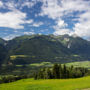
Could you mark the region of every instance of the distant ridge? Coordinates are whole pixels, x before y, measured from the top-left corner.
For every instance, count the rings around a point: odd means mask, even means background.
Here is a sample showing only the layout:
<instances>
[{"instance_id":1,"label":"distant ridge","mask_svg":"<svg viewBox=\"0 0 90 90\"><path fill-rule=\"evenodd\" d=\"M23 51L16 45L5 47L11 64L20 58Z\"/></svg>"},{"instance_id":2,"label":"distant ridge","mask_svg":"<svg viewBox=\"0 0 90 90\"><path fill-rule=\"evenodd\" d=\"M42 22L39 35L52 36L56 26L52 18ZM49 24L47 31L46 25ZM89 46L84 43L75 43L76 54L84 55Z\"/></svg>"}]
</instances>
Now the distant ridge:
<instances>
[{"instance_id":1,"label":"distant ridge","mask_svg":"<svg viewBox=\"0 0 90 90\"><path fill-rule=\"evenodd\" d=\"M5 50L3 50L4 51L8 51L7 54L7 55L3 61L6 65L7 64L10 62L13 64L26 64L33 63L46 62L44 61L49 62L60 62L60 63L76 61L78 60L79 61L89 60L90 56L90 42L79 37L77 37L66 35L61 35L57 36L51 35L26 35L18 37L17 37L11 40L7 41L7 42L2 39L0 39L1 46L2 44ZM2 56L2 50L1 52L0 56ZM13 60L11 60L12 58L13 56Z\"/></svg>"}]
</instances>

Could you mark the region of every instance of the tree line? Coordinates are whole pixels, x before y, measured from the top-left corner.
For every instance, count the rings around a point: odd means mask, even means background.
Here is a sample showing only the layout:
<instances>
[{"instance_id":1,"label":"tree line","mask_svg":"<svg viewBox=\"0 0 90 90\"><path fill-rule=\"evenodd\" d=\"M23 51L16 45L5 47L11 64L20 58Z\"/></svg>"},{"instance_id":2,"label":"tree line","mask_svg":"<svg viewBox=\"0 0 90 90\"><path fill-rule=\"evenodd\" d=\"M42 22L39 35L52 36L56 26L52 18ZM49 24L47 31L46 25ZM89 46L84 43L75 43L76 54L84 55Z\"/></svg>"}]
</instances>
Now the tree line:
<instances>
[{"instance_id":1,"label":"tree line","mask_svg":"<svg viewBox=\"0 0 90 90\"><path fill-rule=\"evenodd\" d=\"M73 78L77 78L85 76L85 74L89 71L85 68L79 67L75 67L71 66L69 67L64 64L65 65L57 64L53 64L55 65L51 68L43 68L39 70L39 71L34 74L34 79L60 79Z\"/></svg>"},{"instance_id":2,"label":"tree line","mask_svg":"<svg viewBox=\"0 0 90 90\"><path fill-rule=\"evenodd\" d=\"M8 83L16 81L21 79L30 78L28 75L24 75L16 76L11 75L9 76L1 76L0 79L0 84L3 83Z\"/></svg>"},{"instance_id":3,"label":"tree line","mask_svg":"<svg viewBox=\"0 0 90 90\"><path fill-rule=\"evenodd\" d=\"M65 65L58 64L54 64L53 67L49 68L50 67L42 68L38 71L36 72L34 71L33 73L35 74L33 76L35 80L38 79L62 79L73 78L77 78L85 76L86 74L89 75L90 75L90 71L88 69L80 67L75 67L71 66L69 67ZM32 78L32 75L28 75L24 74L26 75L23 74L22 75L14 76L13 75L7 76L9 75L4 76L0 76L0 83L7 83L16 81L22 79L28 78Z\"/></svg>"}]
</instances>

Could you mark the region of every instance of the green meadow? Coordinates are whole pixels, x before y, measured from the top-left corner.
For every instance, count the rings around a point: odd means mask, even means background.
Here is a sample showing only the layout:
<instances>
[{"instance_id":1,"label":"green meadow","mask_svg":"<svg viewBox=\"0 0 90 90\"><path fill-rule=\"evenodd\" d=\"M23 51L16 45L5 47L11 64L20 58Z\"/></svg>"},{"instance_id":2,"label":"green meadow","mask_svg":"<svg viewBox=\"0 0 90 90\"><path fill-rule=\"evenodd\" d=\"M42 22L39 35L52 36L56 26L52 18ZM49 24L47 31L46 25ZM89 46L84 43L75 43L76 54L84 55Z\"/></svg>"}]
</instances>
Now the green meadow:
<instances>
[{"instance_id":1,"label":"green meadow","mask_svg":"<svg viewBox=\"0 0 90 90\"><path fill-rule=\"evenodd\" d=\"M15 82L9 83L0 84L0 90L82 90L87 89L85 90L90 90L89 87L90 89L90 76L81 78L73 79L50 79L52 80L49 79L45 80L41 80L27 79L23 79Z\"/></svg>"},{"instance_id":2,"label":"green meadow","mask_svg":"<svg viewBox=\"0 0 90 90\"><path fill-rule=\"evenodd\" d=\"M79 62L76 62L66 63L67 66L69 66L73 65L75 67L79 67L90 68L90 61L83 61Z\"/></svg>"},{"instance_id":3,"label":"green meadow","mask_svg":"<svg viewBox=\"0 0 90 90\"><path fill-rule=\"evenodd\" d=\"M30 56L27 55L12 55L11 57L10 55L10 60L15 60L17 58L25 58Z\"/></svg>"}]
</instances>

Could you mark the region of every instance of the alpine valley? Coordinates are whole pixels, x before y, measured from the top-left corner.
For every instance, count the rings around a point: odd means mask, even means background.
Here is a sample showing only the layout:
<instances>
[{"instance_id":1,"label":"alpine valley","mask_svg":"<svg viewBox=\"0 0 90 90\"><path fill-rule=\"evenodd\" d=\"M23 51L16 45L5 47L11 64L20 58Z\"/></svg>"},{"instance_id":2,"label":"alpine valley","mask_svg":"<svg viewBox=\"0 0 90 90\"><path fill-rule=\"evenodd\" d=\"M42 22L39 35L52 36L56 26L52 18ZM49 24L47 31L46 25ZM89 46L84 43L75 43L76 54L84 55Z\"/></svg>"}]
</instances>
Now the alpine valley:
<instances>
[{"instance_id":1,"label":"alpine valley","mask_svg":"<svg viewBox=\"0 0 90 90\"><path fill-rule=\"evenodd\" d=\"M34 65L39 63L50 66L51 65L54 63L62 63L60 64L66 63L84 61L89 61L90 59L90 41L85 40L75 35L70 36L68 35L61 35L57 36L51 35L26 35L18 37L17 37L11 40L7 41L0 39L0 73L6 75L7 73L11 74L9 73L21 74L22 70L23 70L22 68L26 69L25 70L25 72L26 74L28 70L33 71L31 70L38 69L33 67L34 66ZM42 66L44 65L40 65ZM32 67L30 67L31 65Z\"/></svg>"}]
</instances>

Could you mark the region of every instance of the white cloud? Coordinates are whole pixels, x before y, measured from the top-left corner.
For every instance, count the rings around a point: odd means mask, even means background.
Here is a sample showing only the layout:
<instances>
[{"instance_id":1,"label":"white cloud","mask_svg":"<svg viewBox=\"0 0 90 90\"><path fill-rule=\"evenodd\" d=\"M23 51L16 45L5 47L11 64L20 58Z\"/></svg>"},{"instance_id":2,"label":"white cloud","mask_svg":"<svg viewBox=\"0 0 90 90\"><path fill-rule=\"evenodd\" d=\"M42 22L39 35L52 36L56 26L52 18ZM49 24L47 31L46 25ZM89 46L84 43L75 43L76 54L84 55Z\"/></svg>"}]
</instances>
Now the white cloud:
<instances>
[{"instance_id":1,"label":"white cloud","mask_svg":"<svg viewBox=\"0 0 90 90\"><path fill-rule=\"evenodd\" d=\"M90 1L88 2L84 0L68 0L70 1L66 0L40 0L42 3L43 1L42 10L40 14L41 16L48 15L48 17L53 19L57 19L63 16L73 12L76 11L81 11L79 12L89 10L89 7Z\"/></svg>"},{"instance_id":2,"label":"white cloud","mask_svg":"<svg viewBox=\"0 0 90 90\"><path fill-rule=\"evenodd\" d=\"M6 27L16 29L23 29L24 28L23 24L27 23L31 23L34 21L32 20L26 20L26 13L20 12L22 11L15 10L10 12L4 13L0 13L0 27Z\"/></svg>"},{"instance_id":3,"label":"white cloud","mask_svg":"<svg viewBox=\"0 0 90 90\"><path fill-rule=\"evenodd\" d=\"M36 1L30 1L32 2L28 1L26 1L21 5L21 9L22 8L26 6L29 8L33 7L36 3Z\"/></svg>"},{"instance_id":4,"label":"white cloud","mask_svg":"<svg viewBox=\"0 0 90 90\"><path fill-rule=\"evenodd\" d=\"M61 34L59 35L64 34L77 34L78 36L85 37L90 37L90 0L38 0L44 3L43 4L41 8L42 9L40 14L38 15L43 16L47 16L52 19L56 21L57 22L56 26L54 26L55 31L54 34L59 34L57 35ZM74 18L76 22L77 21L79 22L75 23L74 24L74 28L73 26L72 31L70 30L66 27L68 24L68 22L65 22L63 18L62 20L63 17L68 18L68 16L71 17L69 16L74 16L78 18ZM77 12L77 14L76 15L72 13Z\"/></svg>"},{"instance_id":5,"label":"white cloud","mask_svg":"<svg viewBox=\"0 0 90 90\"><path fill-rule=\"evenodd\" d=\"M61 28L63 28L67 26L67 23L64 22L64 20L58 20L57 22L57 26Z\"/></svg>"},{"instance_id":6,"label":"white cloud","mask_svg":"<svg viewBox=\"0 0 90 90\"><path fill-rule=\"evenodd\" d=\"M16 37L19 37L21 35L31 35L35 34L34 31L30 31L22 32L14 31L14 33L12 34L7 35L7 34L6 32L6 36L3 37L3 39L8 40L10 40ZM4 34L5 34L5 33L4 32Z\"/></svg>"},{"instance_id":7,"label":"white cloud","mask_svg":"<svg viewBox=\"0 0 90 90\"><path fill-rule=\"evenodd\" d=\"M0 1L0 7L3 7L3 3L4 2Z\"/></svg>"},{"instance_id":8,"label":"white cloud","mask_svg":"<svg viewBox=\"0 0 90 90\"><path fill-rule=\"evenodd\" d=\"M90 37L90 11L88 11L84 13L79 15L78 23L76 23L73 29L75 34L77 34L79 36L84 37L88 37L86 38Z\"/></svg>"},{"instance_id":9,"label":"white cloud","mask_svg":"<svg viewBox=\"0 0 90 90\"><path fill-rule=\"evenodd\" d=\"M25 23L32 24L34 22L31 18L30 20L26 20Z\"/></svg>"},{"instance_id":10,"label":"white cloud","mask_svg":"<svg viewBox=\"0 0 90 90\"><path fill-rule=\"evenodd\" d=\"M74 29L74 33L78 35L78 36L85 37L85 36L88 37L90 36L90 21L86 22L84 22L76 23Z\"/></svg>"},{"instance_id":11,"label":"white cloud","mask_svg":"<svg viewBox=\"0 0 90 90\"><path fill-rule=\"evenodd\" d=\"M56 30L54 33L54 35L62 35L67 34L71 35L71 31L68 29L59 29L61 30Z\"/></svg>"},{"instance_id":12,"label":"white cloud","mask_svg":"<svg viewBox=\"0 0 90 90\"><path fill-rule=\"evenodd\" d=\"M7 12L3 12L5 13L0 12L0 27L6 27L14 29L23 29L24 28L24 24L32 24L33 22L33 20L31 19L27 20L27 13L20 11L20 9L22 6L20 5L22 5L18 0L17 4L14 0L13 1L12 0L5 2L0 1L0 7L4 7L4 9L10 10ZM23 2L24 5L26 2Z\"/></svg>"},{"instance_id":13,"label":"white cloud","mask_svg":"<svg viewBox=\"0 0 90 90\"><path fill-rule=\"evenodd\" d=\"M16 10L17 6L17 4L13 1L9 1L7 2L3 4L5 4L5 8L11 10Z\"/></svg>"},{"instance_id":14,"label":"white cloud","mask_svg":"<svg viewBox=\"0 0 90 90\"><path fill-rule=\"evenodd\" d=\"M25 35L32 35L36 33L33 32L24 32Z\"/></svg>"},{"instance_id":15,"label":"white cloud","mask_svg":"<svg viewBox=\"0 0 90 90\"><path fill-rule=\"evenodd\" d=\"M5 8L9 9L10 10L19 9L20 10L24 8L22 7L26 7L30 8L34 6L37 2L39 0L16 0L18 1L14 0L5 0L7 1L1 4L4 4ZM2 2L3 2L3 1L2 0Z\"/></svg>"},{"instance_id":16,"label":"white cloud","mask_svg":"<svg viewBox=\"0 0 90 90\"><path fill-rule=\"evenodd\" d=\"M39 26L43 25L43 22L32 22L34 23L30 26L36 27L40 27Z\"/></svg>"},{"instance_id":17,"label":"white cloud","mask_svg":"<svg viewBox=\"0 0 90 90\"><path fill-rule=\"evenodd\" d=\"M21 35L14 34L10 34L10 35L4 37L3 39L7 40L7 41L19 36Z\"/></svg>"},{"instance_id":18,"label":"white cloud","mask_svg":"<svg viewBox=\"0 0 90 90\"><path fill-rule=\"evenodd\" d=\"M61 20L56 21L56 25L52 27L55 29L55 32L52 34L56 35L60 35L69 34L70 32L70 30L65 28L68 26L67 23L64 22L64 20L59 19Z\"/></svg>"},{"instance_id":19,"label":"white cloud","mask_svg":"<svg viewBox=\"0 0 90 90\"><path fill-rule=\"evenodd\" d=\"M63 13L59 13L63 11L62 10L58 4L58 1L56 0L41 0L43 3L42 10L40 14L41 16L48 15L49 18L55 19L63 15L61 14Z\"/></svg>"},{"instance_id":20,"label":"white cloud","mask_svg":"<svg viewBox=\"0 0 90 90\"><path fill-rule=\"evenodd\" d=\"M7 35L7 34L6 32L6 36L3 37L3 39L8 40L10 40L16 37L18 37L22 35L32 35L36 33L32 30L30 31L21 32L17 31L13 31L15 32L12 34Z\"/></svg>"}]
</instances>

